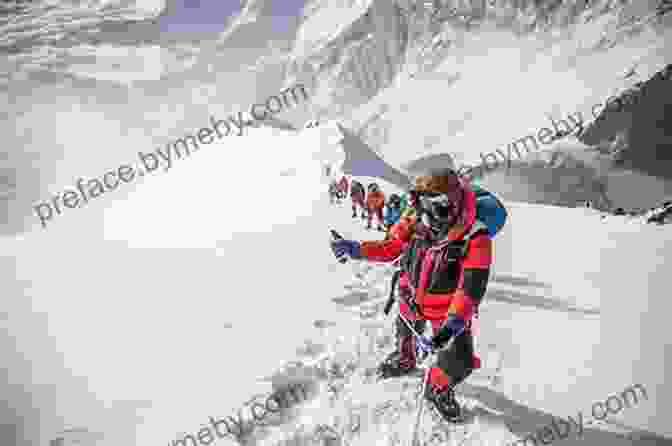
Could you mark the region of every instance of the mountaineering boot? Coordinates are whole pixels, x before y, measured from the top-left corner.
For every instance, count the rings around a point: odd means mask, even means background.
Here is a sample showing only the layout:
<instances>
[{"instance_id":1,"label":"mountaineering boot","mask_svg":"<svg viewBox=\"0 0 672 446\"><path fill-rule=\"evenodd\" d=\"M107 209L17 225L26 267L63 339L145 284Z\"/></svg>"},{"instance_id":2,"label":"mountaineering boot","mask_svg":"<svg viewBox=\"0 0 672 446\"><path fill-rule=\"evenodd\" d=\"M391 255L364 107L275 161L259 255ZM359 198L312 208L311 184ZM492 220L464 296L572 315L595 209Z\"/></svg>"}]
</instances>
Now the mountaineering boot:
<instances>
[{"instance_id":1,"label":"mountaineering boot","mask_svg":"<svg viewBox=\"0 0 672 446\"><path fill-rule=\"evenodd\" d=\"M458 403L455 398L455 394L452 386L448 386L444 389L437 389L430 385L427 385L425 396L428 401L432 403L435 409L444 420L451 423L455 423L463 421L462 411Z\"/></svg>"},{"instance_id":2,"label":"mountaineering boot","mask_svg":"<svg viewBox=\"0 0 672 446\"><path fill-rule=\"evenodd\" d=\"M410 374L416 371L416 351L415 338L412 336L404 336L398 339L398 343L397 350L389 354L382 363L378 366L378 372L380 379L399 377Z\"/></svg>"}]
</instances>

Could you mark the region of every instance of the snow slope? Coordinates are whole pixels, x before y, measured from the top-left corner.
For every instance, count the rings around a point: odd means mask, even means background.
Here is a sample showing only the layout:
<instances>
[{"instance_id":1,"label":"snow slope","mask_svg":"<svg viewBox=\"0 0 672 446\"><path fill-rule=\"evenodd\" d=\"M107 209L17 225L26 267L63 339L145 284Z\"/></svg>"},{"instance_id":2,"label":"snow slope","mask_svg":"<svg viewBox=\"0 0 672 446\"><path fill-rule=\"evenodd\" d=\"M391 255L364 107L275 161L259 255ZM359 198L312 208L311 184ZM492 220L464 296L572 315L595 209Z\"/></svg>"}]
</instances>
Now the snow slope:
<instances>
[{"instance_id":1,"label":"snow slope","mask_svg":"<svg viewBox=\"0 0 672 446\"><path fill-rule=\"evenodd\" d=\"M289 21L279 41L266 45L268 17L255 17L269 2L249 2L240 19L204 41L158 32L155 19L166 2L99 2L17 5L2 20L5 59L1 93L6 102L2 164L2 231L13 236L0 238L0 341L1 445L44 445L68 429L66 446L171 444L206 423L208 417L232 415L252 394L269 391L268 375L292 358L320 378L321 392L293 419L254 433L247 443L277 444L273 435L290 437L300 424L331 423L361 415L360 427L347 438L358 444L396 444L395 435L407 436L417 378L376 385L367 374L391 346L391 321L380 318L389 273L385 268L335 264L325 244L330 226L356 238L370 236L349 218L348 206L328 207L321 163L341 159L316 133L288 134L264 127L203 150L176 165L58 217L46 231L36 226L30 207L81 175L95 175L201 125L213 112L219 117L305 79L311 102L278 115L282 122L332 118L359 135L395 167L432 154L450 152L457 164L478 161L480 152L495 150L570 113L582 113L588 123L595 105L646 79L669 62L670 15L655 15L659 2L597 0L536 3L500 0L473 24L445 17L430 27L422 13L403 13L388 0L314 2L293 43L295 22ZM497 241L495 274L481 315L479 343L486 367L460 390L471 406L480 406L477 428L466 442L504 444L544 425L554 416L568 416L633 384L645 385L650 399L570 442L590 440L592 444L669 444L670 392L665 376L669 363L666 296L670 230L616 218L603 221L589 211L511 203L511 221ZM647 207L670 193L670 184L610 170L609 198ZM495 192L521 196L539 182L500 177L491 183ZM618 115L596 130L596 140L624 130L628 120ZM647 144L647 131L664 105L645 115L634 140ZM124 46L133 57L106 57L107 44ZM239 67L265 60L257 77ZM543 202L567 184L561 174L553 192L542 190ZM577 187L560 196L562 203L583 193ZM463 2L468 16L479 2ZM440 425L426 421L438 436ZM427 442L448 443L441 435Z\"/></svg>"},{"instance_id":2,"label":"snow slope","mask_svg":"<svg viewBox=\"0 0 672 446\"><path fill-rule=\"evenodd\" d=\"M483 334L504 345L503 350L512 356L505 375L504 393L516 400L543 410L567 414L601 400L633 384L642 384L647 388L650 399L642 405L624 412L618 417L625 425L670 436L672 432L667 423L671 390L665 379L669 366L669 338L659 327L659 315L668 312L668 302L660 298L666 288L668 267L664 252L672 246L671 230L628 223L627 219L614 219L604 222L590 210L557 208L548 206L517 204L512 207L510 224L507 228L512 247L510 260L497 251L497 273L523 278L546 285L543 291L534 285L499 288L508 281L496 279L488 294L488 301L494 301L492 326L483 318ZM562 233L548 232L550 227L558 228Z\"/></svg>"},{"instance_id":3,"label":"snow slope","mask_svg":"<svg viewBox=\"0 0 672 446\"><path fill-rule=\"evenodd\" d=\"M586 426L583 436L572 435L564 444L578 444L588 440L592 444L669 444L670 432L668 422L670 390L665 379L669 365L669 337L659 327L669 306L660 296L665 288L667 267L663 253L670 245L672 234L669 230L630 224L626 220L612 219L605 223L592 211L515 203L509 203L510 221L496 242L496 255L492 281L482 307L478 327L478 347L486 365L459 389L465 404L480 406L479 426L465 444L504 444L514 436L520 439L550 423L553 417L575 416L579 411L589 420L593 403L602 402L636 384L644 385L648 398L599 423ZM385 283L375 279L369 293L375 297L350 310L361 315L363 331L385 330L390 334L391 321L383 322L380 313L384 300L376 291L385 289ZM540 225L549 220L572 236L566 236L540 238L548 234ZM629 252L647 261L624 260L621 252ZM453 432L453 441L463 441L463 434ZM372 396L368 404L375 405L376 398ZM636 303L629 296L639 296ZM358 395L357 400L369 399ZM376 363L372 358L366 364Z\"/></svg>"},{"instance_id":4,"label":"snow slope","mask_svg":"<svg viewBox=\"0 0 672 446\"><path fill-rule=\"evenodd\" d=\"M14 444L45 444L66 426L100 433L96 445L143 445L173 441L205 424L209 416L231 415L252 393L268 391L268 383L258 381L287 361L306 338L323 348L322 367L351 367L339 381L351 391L331 397L325 382L317 399L307 404L297 422L309 425L355 412L369 417L352 439L364 444L397 431L406 433L412 409L412 386L371 383L365 374L390 346L391 322L380 317L388 274L382 268L335 264L326 245L327 229L332 226L355 238L369 235L350 219L348 206L329 207L319 157L312 155L315 145L301 145L301 136L264 128L226 145L226 151L208 146L157 177L148 177L125 201L117 200L101 214L84 208L45 231L34 232L16 240L3 239L3 263L14 262L13 268L4 268L2 280L9 292L3 301L4 355L8 368L3 393L14 409L5 408L3 418L24 427L15 434ZM482 425L475 438L513 439L537 428L543 416L572 414L636 382L648 389L649 400L623 413L618 432L645 431L668 435L669 389L664 383L668 339L654 324L664 322L665 247L669 248L670 229L606 222L583 210L512 204L510 222L497 244L495 275L483 308L479 341L487 367L482 376L499 368L498 379L473 379L463 392L472 402L489 408L478 417ZM372 414L380 404L392 405L387 414L398 413L401 418L379 421ZM548 231L539 224L548 221L572 235L541 238ZM336 337L312 331L324 319ZM619 437L592 429L589 435L615 442ZM633 252L647 261L623 261L621 252ZM260 202L269 203L274 212L268 219L260 210ZM315 360L298 357L305 367L315 366ZM296 176L279 175L288 167L295 167ZM238 189L247 192L237 198L225 192ZM284 432L298 425L290 423L275 429ZM359 286L348 278L359 272Z\"/></svg>"},{"instance_id":5,"label":"snow slope","mask_svg":"<svg viewBox=\"0 0 672 446\"><path fill-rule=\"evenodd\" d=\"M7 376L2 388L8 405L2 418L19 428L14 444L45 444L64 426L83 426L106 433L110 444L150 444L174 438L175 430L188 429L207 419L207 414L227 415L246 397L255 380L275 367L294 350L317 315L330 313L328 296L347 278L347 274L329 272L328 232L323 214L328 202L320 161L312 158L309 146L296 146L296 136L271 135L272 130L256 129L248 136L213 145L176 163L168 172L146 176L137 189L106 208L93 207L74 210L47 230L37 230L18 239L3 239L3 329L2 348ZM151 405L151 413L136 427L136 407ZM289 166L296 170L293 176L281 175ZM29 393L23 398L19 392L24 385Z\"/></svg>"}]
</instances>

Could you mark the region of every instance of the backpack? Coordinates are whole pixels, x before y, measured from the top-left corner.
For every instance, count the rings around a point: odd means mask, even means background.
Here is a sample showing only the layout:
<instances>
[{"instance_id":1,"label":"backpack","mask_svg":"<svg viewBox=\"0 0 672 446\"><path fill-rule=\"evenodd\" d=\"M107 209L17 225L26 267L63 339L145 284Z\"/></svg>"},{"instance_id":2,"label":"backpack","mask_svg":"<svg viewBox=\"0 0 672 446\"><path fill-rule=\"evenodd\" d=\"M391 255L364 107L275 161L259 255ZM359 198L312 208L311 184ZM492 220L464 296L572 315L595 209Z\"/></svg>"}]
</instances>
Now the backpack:
<instances>
[{"instance_id":1,"label":"backpack","mask_svg":"<svg viewBox=\"0 0 672 446\"><path fill-rule=\"evenodd\" d=\"M402 212L402 213L407 210L408 205L408 201L406 193L405 193L400 196L401 205L400 205Z\"/></svg>"},{"instance_id":2,"label":"backpack","mask_svg":"<svg viewBox=\"0 0 672 446\"><path fill-rule=\"evenodd\" d=\"M476 219L484 224L487 228L488 233L491 239L502 230L505 224L508 216L506 209L499 199L495 195L479 186L472 184L471 187L476 195Z\"/></svg>"}]
</instances>

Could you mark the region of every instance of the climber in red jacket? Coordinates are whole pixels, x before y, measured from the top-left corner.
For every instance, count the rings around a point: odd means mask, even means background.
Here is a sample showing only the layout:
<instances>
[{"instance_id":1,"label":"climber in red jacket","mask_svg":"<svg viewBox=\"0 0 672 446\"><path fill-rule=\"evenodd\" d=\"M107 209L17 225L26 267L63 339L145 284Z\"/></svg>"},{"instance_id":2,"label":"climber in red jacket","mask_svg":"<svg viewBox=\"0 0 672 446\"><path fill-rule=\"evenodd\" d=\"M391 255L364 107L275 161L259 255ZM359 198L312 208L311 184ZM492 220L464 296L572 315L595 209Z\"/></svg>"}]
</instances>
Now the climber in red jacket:
<instances>
[{"instance_id":1,"label":"climber in red jacket","mask_svg":"<svg viewBox=\"0 0 672 446\"><path fill-rule=\"evenodd\" d=\"M400 315L397 320L397 349L381 364L380 371L383 377L401 376L414 371L416 367L416 339L402 318L414 325L417 332L422 333L426 321L430 321L434 335L431 340L432 348L439 350L437 365L430 369L430 383L425 397L433 403L445 420L454 421L460 419L461 410L454 396L454 388L479 367L471 331L471 322L486 291L492 259L492 243L487 226L476 220L476 195L466 180L461 178L451 169L440 169L426 172L416 178L414 191L417 216L404 217L391 228L388 239L381 241L334 240L332 247L337 258L346 255L355 259L388 262L402 255L399 285ZM449 349L441 350L453 336L454 341Z\"/></svg>"},{"instance_id":2,"label":"climber in red jacket","mask_svg":"<svg viewBox=\"0 0 672 446\"><path fill-rule=\"evenodd\" d=\"M349 184L348 179L346 176L342 176L339 182L338 183L338 188L341 200L347 197L348 195Z\"/></svg>"}]
</instances>

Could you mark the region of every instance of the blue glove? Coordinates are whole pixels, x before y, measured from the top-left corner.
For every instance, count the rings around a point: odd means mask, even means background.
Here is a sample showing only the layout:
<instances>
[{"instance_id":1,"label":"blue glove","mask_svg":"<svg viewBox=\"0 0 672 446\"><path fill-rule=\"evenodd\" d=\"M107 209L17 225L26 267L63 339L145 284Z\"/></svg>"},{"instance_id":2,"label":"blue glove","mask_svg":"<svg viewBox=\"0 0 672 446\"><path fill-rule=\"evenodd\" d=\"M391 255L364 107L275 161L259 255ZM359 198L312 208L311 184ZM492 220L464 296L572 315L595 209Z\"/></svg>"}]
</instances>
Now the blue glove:
<instances>
[{"instance_id":1,"label":"blue glove","mask_svg":"<svg viewBox=\"0 0 672 446\"><path fill-rule=\"evenodd\" d=\"M433 343L431 338L424 336L419 336L417 339L417 345L419 349L426 353L432 353L434 349Z\"/></svg>"},{"instance_id":2,"label":"blue glove","mask_svg":"<svg viewBox=\"0 0 672 446\"><path fill-rule=\"evenodd\" d=\"M431 343L434 350L440 350L455 336L459 335L466 327L465 321L460 317L451 314L432 339Z\"/></svg>"},{"instance_id":3,"label":"blue glove","mask_svg":"<svg viewBox=\"0 0 672 446\"><path fill-rule=\"evenodd\" d=\"M357 241L342 239L331 241L331 247L333 252L337 259L343 258L343 256L348 256L354 259L361 259L360 247L360 243Z\"/></svg>"}]
</instances>

